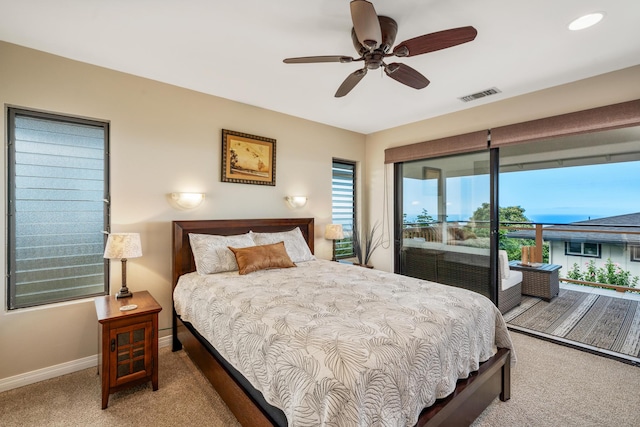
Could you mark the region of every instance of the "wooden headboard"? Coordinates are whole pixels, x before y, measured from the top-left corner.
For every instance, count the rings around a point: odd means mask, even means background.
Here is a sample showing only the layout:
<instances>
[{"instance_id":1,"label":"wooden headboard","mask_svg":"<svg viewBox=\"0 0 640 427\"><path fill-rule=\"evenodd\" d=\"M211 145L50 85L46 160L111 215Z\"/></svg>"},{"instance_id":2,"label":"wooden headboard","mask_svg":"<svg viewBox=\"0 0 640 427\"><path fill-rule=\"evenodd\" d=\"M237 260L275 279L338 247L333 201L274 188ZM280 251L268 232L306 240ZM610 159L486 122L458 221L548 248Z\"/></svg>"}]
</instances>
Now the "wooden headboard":
<instances>
[{"instance_id":1,"label":"wooden headboard","mask_svg":"<svg viewBox=\"0 0 640 427\"><path fill-rule=\"evenodd\" d=\"M250 231L259 232L271 232L288 231L299 227L313 254L314 250L314 218L280 218L278 219L244 219L222 220L203 220L173 221L173 248L172 252L173 272L172 289L176 286L178 278L182 275L196 270L189 239L189 233L204 234L229 235L243 234Z\"/></svg>"}]
</instances>

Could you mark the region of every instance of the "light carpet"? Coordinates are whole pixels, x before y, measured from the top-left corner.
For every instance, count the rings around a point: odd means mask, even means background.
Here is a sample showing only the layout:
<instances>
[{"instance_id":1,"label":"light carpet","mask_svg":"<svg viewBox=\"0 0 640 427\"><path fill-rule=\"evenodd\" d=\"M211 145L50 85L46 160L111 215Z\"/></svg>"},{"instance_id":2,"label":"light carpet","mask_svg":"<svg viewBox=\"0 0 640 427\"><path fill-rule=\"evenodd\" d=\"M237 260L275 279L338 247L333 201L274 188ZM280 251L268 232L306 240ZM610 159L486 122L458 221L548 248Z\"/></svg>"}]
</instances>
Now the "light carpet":
<instances>
[{"instance_id":1,"label":"light carpet","mask_svg":"<svg viewBox=\"0 0 640 427\"><path fill-rule=\"evenodd\" d=\"M508 326L521 328L526 331L533 331L621 354L640 359L640 302L631 300L561 289L559 295L550 302L532 297L524 297L520 306L503 315Z\"/></svg>"},{"instance_id":2,"label":"light carpet","mask_svg":"<svg viewBox=\"0 0 640 427\"><path fill-rule=\"evenodd\" d=\"M100 378L92 368L0 393L0 423L3 427L26 426L192 426L234 427L238 425L230 412L203 376L183 351L173 353L166 347L159 351L159 389L153 393L150 384L111 394L107 410L101 410ZM628 427L640 425L640 394L637 390L640 379L640 368L517 333L511 333L519 361L512 371L512 398L507 402L494 401L474 423L472 427L567 426L604 426Z\"/></svg>"}]
</instances>

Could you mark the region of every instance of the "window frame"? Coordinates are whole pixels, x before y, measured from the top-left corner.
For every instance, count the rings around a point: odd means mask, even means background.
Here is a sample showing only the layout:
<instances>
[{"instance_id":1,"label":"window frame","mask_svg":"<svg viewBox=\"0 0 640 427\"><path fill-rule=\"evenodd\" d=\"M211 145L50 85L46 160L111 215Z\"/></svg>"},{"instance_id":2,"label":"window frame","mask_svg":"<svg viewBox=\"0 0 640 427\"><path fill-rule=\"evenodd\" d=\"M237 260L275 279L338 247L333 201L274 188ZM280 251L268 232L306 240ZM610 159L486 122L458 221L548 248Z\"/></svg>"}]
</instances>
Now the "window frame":
<instances>
[{"instance_id":1,"label":"window frame","mask_svg":"<svg viewBox=\"0 0 640 427\"><path fill-rule=\"evenodd\" d=\"M587 242L573 242L565 241L565 255L572 256L577 256L595 258L601 258L601 244L597 243ZM596 249L596 254L590 254L585 252L585 245L595 245ZM581 249L579 253L571 250L569 246L572 244L580 244Z\"/></svg>"},{"instance_id":2,"label":"window frame","mask_svg":"<svg viewBox=\"0 0 640 427\"><path fill-rule=\"evenodd\" d=\"M336 221L334 209L335 209L334 200L336 195L334 192L334 184L333 182L335 178L334 170L337 165L347 166L352 167L353 171L352 180L353 191L352 206L353 214L351 220L352 221L351 226L356 222L357 216L357 200L358 196L357 185L357 162L338 158L332 158L332 214L331 218L332 223L344 224L340 221ZM352 231L345 227L345 238L335 242L337 248L338 246L348 244L351 249L349 253L336 254L336 259L346 259L355 257L355 252L353 248L353 240L349 233Z\"/></svg>"},{"instance_id":3,"label":"window frame","mask_svg":"<svg viewBox=\"0 0 640 427\"><path fill-rule=\"evenodd\" d=\"M633 262L640 262L640 245L631 245L630 247L629 245L630 253L630 261Z\"/></svg>"},{"instance_id":4,"label":"window frame","mask_svg":"<svg viewBox=\"0 0 640 427\"><path fill-rule=\"evenodd\" d=\"M7 273L7 279L5 283L6 297L6 310L13 311L32 307L43 306L109 294L110 275L109 260L104 258L102 269L103 284L101 292L90 292L79 295L44 299L37 302L21 303L16 303L15 278L17 268L16 257L17 244L16 237L16 179L16 116L49 121L53 123L90 126L102 128L104 138L103 153L103 175L102 179L103 189L103 238L102 246L104 247L110 228L110 125L108 121L18 107L6 106L7 130L7 160L5 174L7 195L5 200L7 215L6 235L5 240Z\"/></svg>"}]
</instances>

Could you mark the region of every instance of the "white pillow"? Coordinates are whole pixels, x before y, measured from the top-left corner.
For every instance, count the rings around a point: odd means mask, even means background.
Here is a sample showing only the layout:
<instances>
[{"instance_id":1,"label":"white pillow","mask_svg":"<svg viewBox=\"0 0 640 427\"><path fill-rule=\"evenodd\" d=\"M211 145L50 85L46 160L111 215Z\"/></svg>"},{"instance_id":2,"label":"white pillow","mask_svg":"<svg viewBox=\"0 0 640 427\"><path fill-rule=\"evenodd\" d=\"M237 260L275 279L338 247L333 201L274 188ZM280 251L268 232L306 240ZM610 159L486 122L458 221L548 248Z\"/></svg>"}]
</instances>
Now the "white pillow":
<instances>
[{"instance_id":1,"label":"white pillow","mask_svg":"<svg viewBox=\"0 0 640 427\"><path fill-rule=\"evenodd\" d=\"M202 275L238 270L238 267L235 256L228 246L240 248L256 246L249 234L226 236L217 235L197 234L190 233L189 237L197 272Z\"/></svg>"},{"instance_id":2,"label":"white pillow","mask_svg":"<svg viewBox=\"0 0 640 427\"><path fill-rule=\"evenodd\" d=\"M273 243L284 242L286 251L289 256L294 263L315 260L314 256L311 251L298 226L294 229L286 232L262 233L257 233L251 232L249 233L256 245L275 244Z\"/></svg>"},{"instance_id":3,"label":"white pillow","mask_svg":"<svg viewBox=\"0 0 640 427\"><path fill-rule=\"evenodd\" d=\"M503 250L499 250L498 252L499 260L499 268L501 268L501 274L503 279L508 279L510 276L511 271L509 267L509 263L508 256L507 252Z\"/></svg>"}]
</instances>

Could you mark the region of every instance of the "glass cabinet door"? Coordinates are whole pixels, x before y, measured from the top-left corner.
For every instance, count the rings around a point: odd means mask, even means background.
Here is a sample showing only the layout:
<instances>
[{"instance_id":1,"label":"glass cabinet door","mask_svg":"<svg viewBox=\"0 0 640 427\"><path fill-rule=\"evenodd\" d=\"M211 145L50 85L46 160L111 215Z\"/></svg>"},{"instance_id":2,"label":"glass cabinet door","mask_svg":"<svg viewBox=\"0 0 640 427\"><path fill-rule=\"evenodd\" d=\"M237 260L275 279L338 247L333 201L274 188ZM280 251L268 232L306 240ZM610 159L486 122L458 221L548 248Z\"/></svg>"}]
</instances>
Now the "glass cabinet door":
<instances>
[{"instance_id":1,"label":"glass cabinet door","mask_svg":"<svg viewBox=\"0 0 640 427\"><path fill-rule=\"evenodd\" d=\"M150 346L152 335L152 321L147 321L124 327L119 328L112 330L110 340L111 345L110 352L111 362L116 368L111 370L113 384L117 385L120 382L124 382L132 380L138 377L142 378L150 374L151 370L151 350Z\"/></svg>"}]
</instances>

